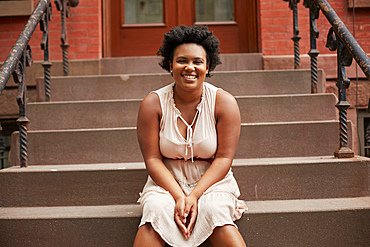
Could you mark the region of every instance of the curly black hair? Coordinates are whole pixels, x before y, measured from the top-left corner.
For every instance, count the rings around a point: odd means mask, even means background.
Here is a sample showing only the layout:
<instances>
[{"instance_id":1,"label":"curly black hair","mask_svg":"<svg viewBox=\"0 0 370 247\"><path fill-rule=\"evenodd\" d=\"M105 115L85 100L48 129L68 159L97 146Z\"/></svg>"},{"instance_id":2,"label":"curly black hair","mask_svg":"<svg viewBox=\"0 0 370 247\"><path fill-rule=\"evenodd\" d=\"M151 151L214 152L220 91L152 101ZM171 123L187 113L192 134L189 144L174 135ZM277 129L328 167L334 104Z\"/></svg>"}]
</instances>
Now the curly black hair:
<instances>
[{"instance_id":1,"label":"curly black hair","mask_svg":"<svg viewBox=\"0 0 370 247\"><path fill-rule=\"evenodd\" d=\"M164 34L163 45L159 49L157 53L158 56L162 56L163 58L159 64L162 68L170 72L170 66L169 62L173 60L174 52L175 48L182 44L189 43L194 43L200 45L205 49L206 53L207 65L209 65L209 71L213 71L217 65L221 64L220 57L219 58L220 51L220 47L219 49L220 42L206 26L194 25L188 27L184 25L180 25L170 29L170 31ZM210 73L207 73L206 77L210 77Z\"/></svg>"}]
</instances>

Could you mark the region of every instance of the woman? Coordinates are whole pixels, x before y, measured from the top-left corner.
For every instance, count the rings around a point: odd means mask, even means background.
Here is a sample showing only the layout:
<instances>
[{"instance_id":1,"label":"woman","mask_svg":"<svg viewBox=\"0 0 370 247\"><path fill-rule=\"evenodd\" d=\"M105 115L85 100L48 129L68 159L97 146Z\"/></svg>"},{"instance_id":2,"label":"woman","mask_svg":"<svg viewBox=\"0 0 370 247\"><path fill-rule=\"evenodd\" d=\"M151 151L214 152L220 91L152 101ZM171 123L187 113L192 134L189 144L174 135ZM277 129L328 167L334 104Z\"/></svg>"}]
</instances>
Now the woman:
<instances>
[{"instance_id":1,"label":"woman","mask_svg":"<svg viewBox=\"0 0 370 247\"><path fill-rule=\"evenodd\" d=\"M175 82L148 95L141 104L138 116L137 129L139 142L149 176L139 200L143 214L133 246L165 246L165 242L172 246L198 246L209 237L213 246L245 246L244 241L233 221L240 218L246 208L245 203L237 199L240 193L230 168L236 148L240 132L240 115L237 103L232 95L203 81L220 62L219 55L219 41L206 27L196 26L187 27L182 25L172 29L164 35L163 45L157 53L163 57L160 65L172 74Z\"/></svg>"}]
</instances>

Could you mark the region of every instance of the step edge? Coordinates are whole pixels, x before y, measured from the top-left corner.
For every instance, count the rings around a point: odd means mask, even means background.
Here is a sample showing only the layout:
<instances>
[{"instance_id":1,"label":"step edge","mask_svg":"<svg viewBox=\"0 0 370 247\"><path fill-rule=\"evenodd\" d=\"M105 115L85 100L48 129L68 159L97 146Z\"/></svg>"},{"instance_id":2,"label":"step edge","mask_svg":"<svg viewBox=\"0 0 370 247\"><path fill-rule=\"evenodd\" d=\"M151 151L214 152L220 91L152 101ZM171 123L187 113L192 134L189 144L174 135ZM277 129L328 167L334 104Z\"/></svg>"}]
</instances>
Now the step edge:
<instances>
[{"instance_id":1,"label":"step edge","mask_svg":"<svg viewBox=\"0 0 370 247\"><path fill-rule=\"evenodd\" d=\"M79 206L38 207L0 207L0 220L23 219L23 220L38 219L67 219L90 218L94 218L141 217L141 210L139 204L129 204L125 205ZM265 214L294 213L330 212L362 210L370 210L370 197L357 197L353 198L338 198L287 200L253 201L247 201L245 202L249 209L244 214L247 218L248 215Z\"/></svg>"}]
</instances>

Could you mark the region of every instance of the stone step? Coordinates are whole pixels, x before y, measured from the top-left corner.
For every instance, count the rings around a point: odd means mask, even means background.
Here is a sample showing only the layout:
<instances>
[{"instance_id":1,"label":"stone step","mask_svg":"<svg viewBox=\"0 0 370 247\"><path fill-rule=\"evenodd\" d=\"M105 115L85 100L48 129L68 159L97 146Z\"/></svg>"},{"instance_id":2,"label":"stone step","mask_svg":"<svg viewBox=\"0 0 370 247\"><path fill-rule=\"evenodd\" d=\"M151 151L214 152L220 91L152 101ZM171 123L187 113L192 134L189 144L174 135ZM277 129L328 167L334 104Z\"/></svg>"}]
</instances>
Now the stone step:
<instances>
[{"instance_id":1,"label":"stone step","mask_svg":"<svg viewBox=\"0 0 370 247\"><path fill-rule=\"evenodd\" d=\"M249 209L237 223L239 229L248 246L318 246L322 247L343 246L370 246L369 230L370 226L370 197L361 197L357 198L318 199L298 200L283 200L246 202ZM105 206L53 207L0 207L0 227L2 234L0 245L5 247L22 246L116 246L132 246L137 230L141 215L139 205L109 205Z\"/></svg>"},{"instance_id":2,"label":"stone step","mask_svg":"<svg viewBox=\"0 0 370 247\"><path fill-rule=\"evenodd\" d=\"M108 163L135 162L143 161L137 139L136 128L132 127L124 128L87 129L83 130L64 130L28 131L28 165L79 164ZM258 158L281 157L300 157L333 155L334 151L338 149L339 145L339 122L336 120L328 121L296 122L264 123L241 124L241 133L235 156L235 158ZM19 165L19 132L14 132L12 136L11 152L9 159L11 166L15 166ZM348 146L352 149L352 124L348 121Z\"/></svg>"},{"instance_id":3,"label":"stone step","mask_svg":"<svg viewBox=\"0 0 370 247\"><path fill-rule=\"evenodd\" d=\"M30 121L28 128L30 130L49 130L105 128L132 127L136 126L137 115L141 100L108 100L104 101L81 101L28 103L28 114ZM337 99L334 94L301 94L297 95L241 96L236 97L240 110L243 123L276 122L307 121L334 120L339 119L335 106Z\"/></svg>"},{"instance_id":4,"label":"stone step","mask_svg":"<svg viewBox=\"0 0 370 247\"><path fill-rule=\"evenodd\" d=\"M0 207L15 207L86 206L132 204L136 203L148 176L144 163L111 163L107 164L59 165L30 166L26 169L18 167L11 167L0 171ZM241 199L248 201L270 200L315 199L370 196L370 184L369 177L370 159L360 156L349 159L338 159L331 156L322 156L318 157L278 158L252 159L234 159L232 170L241 191Z\"/></svg>"},{"instance_id":5,"label":"stone step","mask_svg":"<svg viewBox=\"0 0 370 247\"><path fill-rule=\"evenodd\" d=\"M160 74L113 75L93 76L86 76L52 77L51 87L52 93L51 99L55 102L60 101L102 100L121 99L142 99L152 91L160 88L172 82L173 78L167 73ZM311 75L309 70L283 70L279 71L244 71L222 72L214 72L212 77L205 80L229 92L235 96L258 95L302 94L307 94L311 93ZM45 101L44 82L42 78L37 79L38 101ZM325 80L325 76L322 70L318 70L318 88L319 93L324 92L322 88Z\"/></svg>"}]
</instances>

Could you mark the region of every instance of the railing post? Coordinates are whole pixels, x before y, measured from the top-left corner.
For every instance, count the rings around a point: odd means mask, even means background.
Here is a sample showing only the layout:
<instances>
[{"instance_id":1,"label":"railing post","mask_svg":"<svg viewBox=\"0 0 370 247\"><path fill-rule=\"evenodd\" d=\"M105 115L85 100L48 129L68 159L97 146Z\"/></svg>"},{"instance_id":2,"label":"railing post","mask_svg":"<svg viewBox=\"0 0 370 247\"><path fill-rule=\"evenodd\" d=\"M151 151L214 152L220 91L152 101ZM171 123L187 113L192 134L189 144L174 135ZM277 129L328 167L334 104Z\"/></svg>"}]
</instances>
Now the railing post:
<instances>
[{"instance_id":1,"label":"railing post","mask_svg":"<svg viewBox=\"0 0 370 247\"><path fill-rule=\"evenodd\" d=\"M1 134L0 137L0 155L1 167L0 169L4 169L4 154L6 146L5 145L5 141L3 136ZM0 132L2 131L2 127L0 122Z\"/></svg>"},{"instance_id":2,"label":"railing post","mask_svg":"<svg viewBox=\"0 0 370 247\"><path fill-rule=\"evenodd\" d=\"M301 0L283 0L285 1L289 1L289 7L293 12L293 35L292 39L294 43L294 68L297 69L299 68L300 62L300 57L299 42L301 38L299 35L298 17L297 4Z\"/></svg>"},{"instance_id":3,"label":"railing post","mask_svg":"<svg viewBox=\"0 0 370 247\"><path fill-rule=\"evenodd\" d=\"M317 93L318 91L317 85L318 83L317 60L317 56L319 55L319 51L317 50L316 41L316 40L319 36L319 31L317 28L316 19L320 18L319 17L319 8L315 2L314 0L305 0L304 2L304 6L310 10L309 12L310 18L310 50L308 54L310 56L311 60L311 93Z\"/></svg>"},{"instance_id":4,"label":"railing post","mask_svg":"<svg viewBox=\"0 0 370 247\"><path fill-rule=\"evenodd\" d=\"M334 156L340 158L350 158L354 157L354 153L348 146L347 110L350 106L346 99L346 91L349 87L350 81L347 76L345 67L349 67L352 63L353 57L347 48L345 47L343 42L338 35L334 32L334 28L330 28L328 35L326 47L333 51L337 50L337 81L336 85L338 89L338 95L339 101L336 105L339 111L340 133L340 145L339 149L334 152Z\"/></svg>"},{"instance_id":5,"label":"railing post","mask_svg":"<svg viewBox=\"0 0 370 247\"><path fill-rule=\"evenodd\" d=\"M44 61L42 65L44 69L44 74L45 96L45 101L50 101L51 95L51 74L50 69L52 65L50 61L49 54L50 53L49 46L49 21L51 21L52 17L52 7L50 1L46 9L40 22L40 28L43 33L43 36L41 44L41 49L44 50Z\"/></svg>"},{"instance_id":6,"label":"railing post","mask_svg":"<svg viewBox=\"0 0 370 247\"><path fill-rule=\"evenodd\" d=\"M68 18L70 14L70 4L68 0L55 0L55 3L58 11L61 11L61 22L62 26L61 31L61 42L62 42L61 46L63 54L63 74L68 77L69 71L68 50L69 45L67 41L67 31L66 18Z\"/></svg>"},{"instance_id":7,"label":"railing post","mask_svg":"<svg viewBox=\"0 0 370 247\"><path fill-rule=\"evenodd\" d=\"M19 127L20 149L20 167L28 167L28 158L27 135L27 126L29 121L26 115L27 96L26 75L26 66L30 66L32 62L32 55L30 46L27 43L27 47L23 51L22 57L20 59L17 63L16 67L13 73L14 80L18 85L18 89L17 102L19 106L19 117L17 120Z\"/></svg>"}]
</instances>

